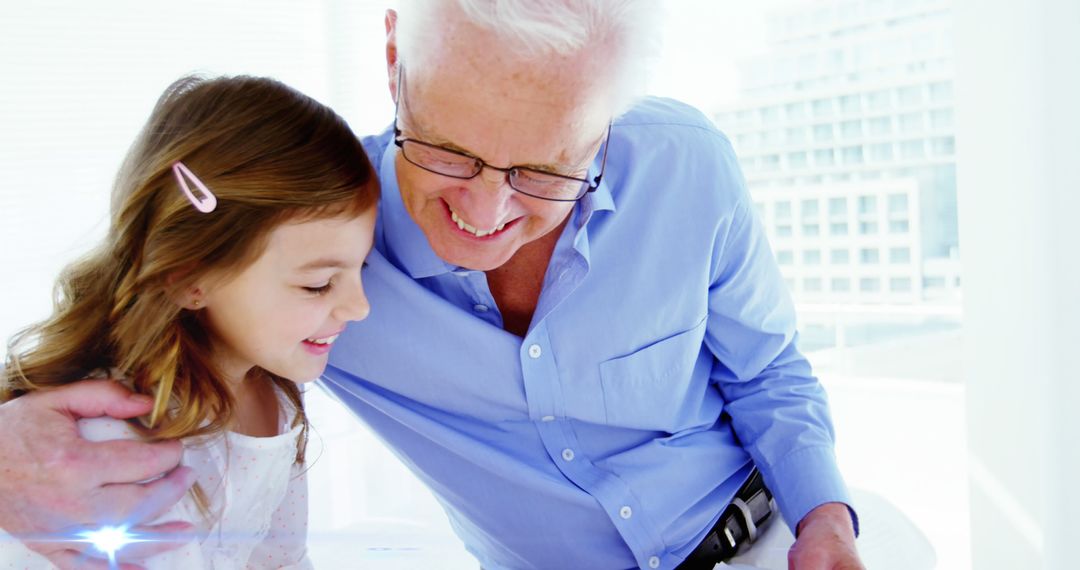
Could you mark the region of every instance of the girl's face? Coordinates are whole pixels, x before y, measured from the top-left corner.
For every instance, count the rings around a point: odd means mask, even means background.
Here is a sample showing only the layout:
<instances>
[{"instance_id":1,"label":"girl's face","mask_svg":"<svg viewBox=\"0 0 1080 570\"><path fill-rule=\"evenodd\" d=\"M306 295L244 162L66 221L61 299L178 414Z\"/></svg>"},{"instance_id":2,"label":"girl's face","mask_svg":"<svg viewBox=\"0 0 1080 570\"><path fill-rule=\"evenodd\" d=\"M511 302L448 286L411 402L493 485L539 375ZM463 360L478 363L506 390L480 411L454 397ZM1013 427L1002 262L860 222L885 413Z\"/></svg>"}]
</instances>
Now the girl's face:
<instances>
[{"instance_id":1,"label":"girl's face","mask_svg":"<svg viewBox=\"0 0 1080 570\"><path fill-rule=\"evenodd\" d=\"M270 233L265 249L259 258L239 274L223 282L204 286L202 302L214 345L215 362L232 382L240 381L254 365L299 383L316 379L324 370L332 344L348 322L367 318L369 306L361 284L361 267L372 246L375 217L375 207L358 217L343 217L282 224Z\"/></svg>"}]
</instances>

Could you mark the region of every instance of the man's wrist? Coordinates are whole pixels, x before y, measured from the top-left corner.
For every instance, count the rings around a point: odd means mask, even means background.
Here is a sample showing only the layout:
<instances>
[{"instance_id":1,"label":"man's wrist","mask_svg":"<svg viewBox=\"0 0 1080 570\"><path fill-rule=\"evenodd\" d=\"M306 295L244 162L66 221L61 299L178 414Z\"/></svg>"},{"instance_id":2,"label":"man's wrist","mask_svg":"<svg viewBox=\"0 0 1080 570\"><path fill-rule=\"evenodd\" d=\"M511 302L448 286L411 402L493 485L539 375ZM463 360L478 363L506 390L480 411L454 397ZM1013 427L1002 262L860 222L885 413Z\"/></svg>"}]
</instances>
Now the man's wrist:
<instances>
[{"instance_id":1,"label":"man's wrist","mask_svg":"<svg viewBox=\"0 0 1080 570\"><path fill-rule=\"evenodd\" d=\"M818 506L811 510L796 526L796 538L800 535L806 526L820 522L835 525L839 525L847 530L853 538L857 537L856 522L854 511L847 504L838 502L830 502Z\"/></svg>"}]
</instances>

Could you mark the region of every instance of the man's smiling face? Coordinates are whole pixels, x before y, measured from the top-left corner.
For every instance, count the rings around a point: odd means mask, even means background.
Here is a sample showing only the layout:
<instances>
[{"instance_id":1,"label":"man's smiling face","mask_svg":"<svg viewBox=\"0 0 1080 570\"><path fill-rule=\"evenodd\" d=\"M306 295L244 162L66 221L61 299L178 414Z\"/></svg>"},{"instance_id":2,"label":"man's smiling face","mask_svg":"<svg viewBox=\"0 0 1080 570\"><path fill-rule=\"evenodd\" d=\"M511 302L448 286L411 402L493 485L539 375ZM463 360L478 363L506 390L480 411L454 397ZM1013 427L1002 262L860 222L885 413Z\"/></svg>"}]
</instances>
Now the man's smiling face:
<instances>
[{"instance_id":1,"label":"man's smiling face","mask_svg":"<svg viewBox=\"0 0 1080 570\"><path fill-rule=\"evenodd\" d=\"M597 84L588 58L554 57L542 65L528 68L492 52L489 34L462 22L453 22L453 16L431 45L446 47L422 69L410 74L407 61L402 85L396 86L399 99L399 127L405 137L467 153L497 167L524 166L583 179L603 140L611 113L605 89ZM447 263L478 270L490 270L505 264L522 246L543 236L560 226L573 207L573 202L546 201L518 193L509 186L504 173L487 168L473 179L463 180L436 174L409 163L399 151L395 159L399 188L406 209L424 233L434 251Z\"/></svg>"}]
</instances>

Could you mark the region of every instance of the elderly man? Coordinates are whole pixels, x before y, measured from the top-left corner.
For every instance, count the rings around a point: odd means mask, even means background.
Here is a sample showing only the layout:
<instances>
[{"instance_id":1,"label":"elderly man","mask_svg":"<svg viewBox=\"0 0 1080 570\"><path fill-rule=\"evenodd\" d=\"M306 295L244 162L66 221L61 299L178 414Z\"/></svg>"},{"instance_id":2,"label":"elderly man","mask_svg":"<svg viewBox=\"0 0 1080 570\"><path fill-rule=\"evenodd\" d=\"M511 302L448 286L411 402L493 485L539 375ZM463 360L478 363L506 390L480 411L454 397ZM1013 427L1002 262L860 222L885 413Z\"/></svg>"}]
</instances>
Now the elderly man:
<instances>
[{"instance_id":1,"label":"elderly man","mask_svg":"<svg viewBox=\"0 0 1080 570\"><path fill-rule=\"evenodd\" d=\"M861 568L854 546L855 521L833 454L833 433L824 392L795 346L794 312L726 139L699 112L671 100L637 99L641 55L655 21L651 2L630 0L415 0L386 15L388 84L397 106L393 128L364 142L383 185L380 223L365 280L373 309L368 321L351 326L338 340L323 384L386 441L441 500L457 533L485 569L708 568L746 548L767 523L781 518L798 537L789 555L793 568ZM191 477L181 469L145 487L129 484L174 466L179 452L174 444L81 444L74 434L72 415L139 415L148 406L103 382L23 398L0 407L1 527L14 531L54 531L55 514L89 523L104 507L123 514L144 500L166 505L184 491ZM62 565L75 559L68 546L38 545Z\"/></svg>"}]
</instances>

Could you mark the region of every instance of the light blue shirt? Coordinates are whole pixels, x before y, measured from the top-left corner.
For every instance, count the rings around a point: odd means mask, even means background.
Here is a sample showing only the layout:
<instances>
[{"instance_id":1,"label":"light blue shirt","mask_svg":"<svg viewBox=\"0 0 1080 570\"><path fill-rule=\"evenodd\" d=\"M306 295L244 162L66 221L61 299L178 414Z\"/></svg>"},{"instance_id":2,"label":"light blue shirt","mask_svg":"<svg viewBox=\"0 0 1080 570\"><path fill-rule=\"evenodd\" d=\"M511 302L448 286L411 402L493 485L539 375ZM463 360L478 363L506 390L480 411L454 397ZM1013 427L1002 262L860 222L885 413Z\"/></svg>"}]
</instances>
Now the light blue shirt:
<instances>
[{"instance_id":1,"label":"light blue shirt","mask_svg":"<svg viewBox=\"0 0 1080 570\"><path fill-rule=\"evenodd\" d=\"M529 568L567 569L674 568L702 541L755 463L761 470L788 523L793 525L815 506L832 501L850 503L833 454L833 432L825 394L796 346L794 308L753 208L729 141L699 112L673 100L647 99L613 123L604 182L577 204L555 247L532 323L525 338L506 332L484 274L450 265L438 258L403 206L396 179L391 131L364 141L383 188L375 246L363 279L372 308L369 319L349 326L335 346L322 384L363 419L431 489L445 508L455 530L486 570Z\"/></svg>"}]
</instances>

